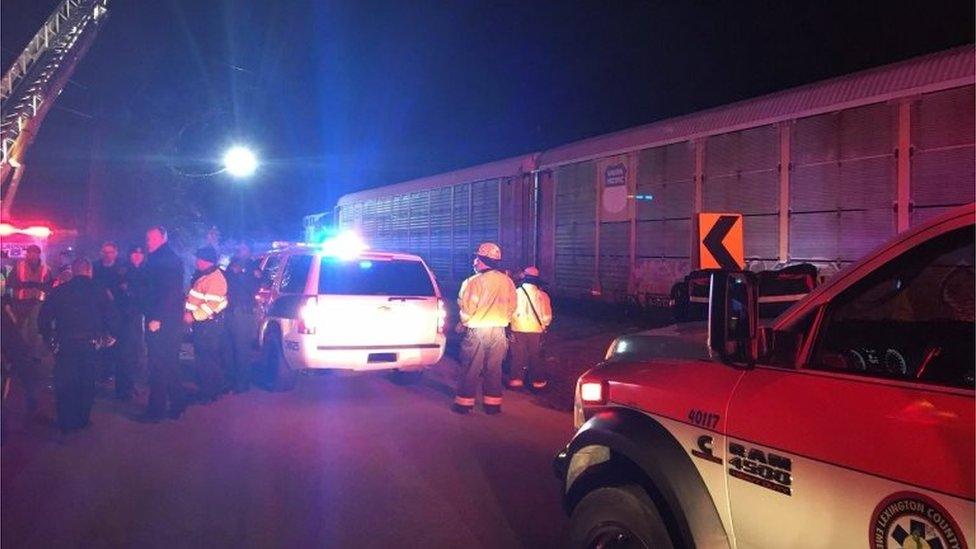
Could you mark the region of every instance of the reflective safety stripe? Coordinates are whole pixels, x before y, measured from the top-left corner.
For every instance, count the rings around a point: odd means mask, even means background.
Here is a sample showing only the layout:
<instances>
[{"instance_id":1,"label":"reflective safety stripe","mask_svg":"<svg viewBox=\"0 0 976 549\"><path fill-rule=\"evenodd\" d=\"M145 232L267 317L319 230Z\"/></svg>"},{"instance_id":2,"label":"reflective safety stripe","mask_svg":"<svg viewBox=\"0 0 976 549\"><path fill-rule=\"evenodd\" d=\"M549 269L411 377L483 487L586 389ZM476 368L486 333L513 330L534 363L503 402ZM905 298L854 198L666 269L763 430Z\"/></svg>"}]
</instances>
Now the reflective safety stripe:
<instances>
[{"instance_id":1,"label":"reflective safety stripe","mask_svg":"<svg viewBox=\"0 0 976 549\"><path fill-rule=\"evenodd\" d=\"M484 405L502 405L502 397L495 397L486 395L484 398Z\"/></svg>"},{"instance_id":2,"label":"reflective safety stripe","mask_svg":"<svg viewBox=\"0 0 976 549\"><path fill-rule=\"evenodd\" d=\"M207 294L203 293L191 288L189 291L189 295L202 300L219 302L227 300L225 296L213 294Z\"/></svg>"},{"instance_id":3,"label":"reflective safety stripe","mask_svg":"<svg viewBox=\"0 0 976 549\"><path fill-rule=\"evenodd\" d=\"M186 303L185 305L185 309L189 311L194 311L198 309L199 308L195 305L190 303Z\"/></svg>"},{"instance_id":4,"label":"reflective safety stripe","mask_svg":"<svg viewBox=\"0 0 976 549\"><path fill-rule=\"evenodd\" d=\"M512 387L521 387L524 385L522 380L520 379L513 379L509 381L509 386Z\"/></svg>"},{"instance_id":5,"label":"reflective safety stripe","mask_svg":"<svg viewBox=\"0 0 976 549\"><path fill-rule=\"evenodd\" d=\"M464 397L456 396L454 400L455 404L460 406L473 407L475 404L475 398L468 398Z\"/></svg>"},{"instance_id":6,"label":"reflective safety stripe","mask_svg":"<svg viewBox=\"0 0 976 549\"><path fill-rule=\"evenodd\" d=\"M543 381L544 382L533 382L532 385L535 388L543 388L547 386L547 382Z\"/></svg>"},{"instance_id":7,"label":"reflective safety stripe","mask_svg":"<svg viewBox=\"0 0 976 549\"><path fill-rule=\"evenodd\" d=\"M213 315L214 313L213 309L208 305L205 303L200 306L200 309L204 311L205 313L209 315Z\"/></svg>"}]
</instances>

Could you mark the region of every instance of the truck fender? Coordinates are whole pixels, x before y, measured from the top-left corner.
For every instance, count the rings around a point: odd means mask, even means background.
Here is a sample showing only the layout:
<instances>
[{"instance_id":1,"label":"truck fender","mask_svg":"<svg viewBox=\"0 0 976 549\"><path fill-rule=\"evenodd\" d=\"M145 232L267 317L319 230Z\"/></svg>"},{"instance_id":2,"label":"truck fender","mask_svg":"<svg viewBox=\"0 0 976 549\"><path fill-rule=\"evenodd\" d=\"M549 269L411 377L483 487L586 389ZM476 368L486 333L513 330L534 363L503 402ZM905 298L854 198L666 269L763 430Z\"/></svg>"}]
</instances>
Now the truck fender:
<instances>
[{"instance_id":1,"label":"truck fender","mask_svg":"<svg viewBox=\"0 0 976 549\"><path fill-rule=\"evenodd\" d=\"M690 458L689 452L659 423L645 414L626 408L611 407L600 411L583 425L560 458L563 462L562 477L565 483L565 500L568 506L575 505L592 486L587 477L607 474L609 470L625 468L620 464L611 463L615 456L621 456L638 468L644 479L638 479L650 493L653 499L667 508L659 510L680 540L675 540L677 545L691 547L730 547L730 541L719 514L704 482Z\"/></svg>"}]
</instances>

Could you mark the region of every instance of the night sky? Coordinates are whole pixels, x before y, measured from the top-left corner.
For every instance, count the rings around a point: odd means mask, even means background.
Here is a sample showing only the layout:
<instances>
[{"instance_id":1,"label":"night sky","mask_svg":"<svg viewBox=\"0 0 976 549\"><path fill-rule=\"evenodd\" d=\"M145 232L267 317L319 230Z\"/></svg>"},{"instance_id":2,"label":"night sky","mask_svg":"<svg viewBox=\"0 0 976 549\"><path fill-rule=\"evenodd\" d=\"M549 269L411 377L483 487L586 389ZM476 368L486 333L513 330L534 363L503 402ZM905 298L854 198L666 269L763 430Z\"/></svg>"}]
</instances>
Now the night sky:
<instances>
[{"instance_id":1,"label":"night sky","mask_svg":"<svg viewBox=\"0 0 976 549\"><path fill-rule=\"evenodd\" d=\"M972 42L974 2L717 2L427 2L187 0L112 0L109 19L42 128L27 158L27 171L14 215L82 228L87 224L104 236L130 237L149 223L217 223L228 234L235 232L241 200L250 236L295 236L303 214L329 209L341 194L516 155ZM4 0L2 16L2 61L5 70L57 2L53 0ZM257 147L264 162L259 174L242 187L225 177L185 177L209 171L225 146L236 140ZM89 187L96 189L94 202L87 199Z\"/></svg>"}]
</instances>

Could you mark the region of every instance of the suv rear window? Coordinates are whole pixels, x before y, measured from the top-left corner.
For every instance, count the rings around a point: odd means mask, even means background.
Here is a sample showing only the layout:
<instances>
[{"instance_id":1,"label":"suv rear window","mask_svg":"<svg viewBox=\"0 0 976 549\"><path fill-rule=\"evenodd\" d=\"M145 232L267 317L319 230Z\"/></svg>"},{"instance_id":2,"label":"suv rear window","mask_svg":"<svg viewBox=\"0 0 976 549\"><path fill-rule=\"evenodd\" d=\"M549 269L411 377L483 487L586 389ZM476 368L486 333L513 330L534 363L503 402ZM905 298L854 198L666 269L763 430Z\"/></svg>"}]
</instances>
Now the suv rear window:
<instances>
[{"instance_id":1,"label":"suv rear window","mask_svg":"<svg viewBox=\"0 0 976 549\"><path fill-rule=\"evenodd\" d=\"M326 257L321 260L319 280L319 293L337 295L435 296L434 288L429 275L421 262L398 260L372 260L364 259L347 261Z\"/></svg>"}]
</instances>

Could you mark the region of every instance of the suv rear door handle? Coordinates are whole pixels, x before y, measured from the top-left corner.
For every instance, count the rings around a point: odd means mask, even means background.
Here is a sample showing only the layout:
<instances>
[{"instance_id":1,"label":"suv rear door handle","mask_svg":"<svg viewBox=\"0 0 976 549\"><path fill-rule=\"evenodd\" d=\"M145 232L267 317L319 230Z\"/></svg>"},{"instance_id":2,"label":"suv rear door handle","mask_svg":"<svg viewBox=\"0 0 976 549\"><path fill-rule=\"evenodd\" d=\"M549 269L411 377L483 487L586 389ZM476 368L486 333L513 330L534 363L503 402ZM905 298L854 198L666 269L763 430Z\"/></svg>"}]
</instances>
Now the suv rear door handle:
<instances>
[{"instance_id":1,"label":"suv rear door handle","mask_svg":"<svg viewBox=\"0 0 976 549\"><path fill-rule=\"evenodd\" d=\"M388 301L425 301L429 298L424 297L408 296L392 296L388 298Z\"/></svg>"}]
</instances>

